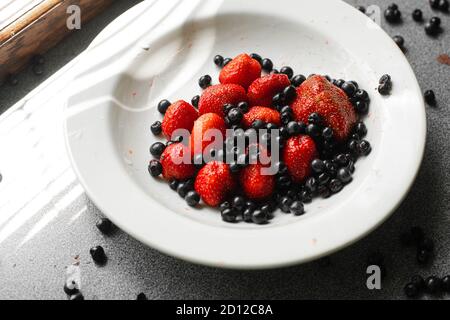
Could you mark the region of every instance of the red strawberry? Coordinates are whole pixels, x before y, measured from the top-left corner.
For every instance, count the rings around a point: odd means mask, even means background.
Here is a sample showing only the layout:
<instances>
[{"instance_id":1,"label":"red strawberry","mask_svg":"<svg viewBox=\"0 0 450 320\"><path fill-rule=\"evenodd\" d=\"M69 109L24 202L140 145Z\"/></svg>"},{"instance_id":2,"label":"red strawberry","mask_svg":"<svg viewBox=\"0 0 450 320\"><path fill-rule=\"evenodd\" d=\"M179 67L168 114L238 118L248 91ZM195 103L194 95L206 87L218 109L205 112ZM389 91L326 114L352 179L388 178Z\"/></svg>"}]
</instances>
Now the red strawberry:
<instances>
[{"instance_id":1,"label":"red strawberry","mask_svg":"<svg viewBox=\"0 0 450 320\"><path fill-rule=\"evenodd\" d=\"M289 173L294 182L301 182L310 175L311 166L311 162L317 157L317 151L315 143L313 139L308 136L300 135L289 138L286 142L283 152L283 160L287 167Z\"/></svg>"},{"instance_id":2,"label":"red strawberry","mask_svg":"<svg viewBox=\"0 0 450 320\"><path fill-rule=\"evenodd\" d=\"M224 201L229 193L235 188L235 179L230 170L229 166L222 162L214 161L207 164L199 171L195 181L195 189L205 203L210 206L215 207Z\"/></svg>"},{"instance_id":3,"label":"red strawberry","mask_svg":"<svg viewBox=\"0 0 450 320\"><path fill-rule=\"evenodd\" d=\"M220 73L219 78L220 83L225 84L238 84L247 89L250 84L256 79L260 77L261 73L261 66L258 61L257 61L246 54L240 54L231 61L222 69Z\"/></svg>"},{"instance_id":4,"label":"red strawberry","mask_svg":"<svg viewBox=\"0 0 450 320\"><path fill-rule=\"evenodd\" d=\"M194 122L198 117L198 113L193 106L183 100L179 100L170 105L167 110L164 116L162 123L162 130L166 138L170 139L173 132L177 129L185 129L189 131L192 129Z\"/></svg>"},{"instance_id":5,"label":"red strawberry","mask_svg":"<svg viewBox=\"0 0 450 320\"><path fill-rule=\"evenodd\" d=\"M255 120L261 120L267 123L273 123L280 127L281 123L281 120L279 112L273 109L267 107L253 106L243 117L242 123L245 128L249 128Z\"/></svg>"},{"instance_id":6,"label":"red strawberry","mask_svg":"<svg viewBox=\"0 0 450 320\"><path fill-rule=\"evenodd\" d=\"M339 88L331 84L324 76L315 75L306 80L297 90L297 97L292 104L293 113L297 121L302 121L306 123L310 114L314 112L320 114L326 125L332 128L334 132L334 137L338 140L342 141L348 136L357 120L356 114L354 109L346 94Z\"/></svg>"},{"instance_id":7,"label":"red strawberry","mask_svg":"<svg viewBox=\"0 0 450 320\"><path fill-rule=\"evenodd\" d=\"M284 74L271 74L257 79L249 86L248 91L248 97L250 106L263 106L270 107L272 104L272 100L273 96L282 91L286 87L290 85L289 78Z\"/></svg>"},{"instance_id":8,"label":"red strawberry","mask_svg":"<svg viewBox=\"0 0 450 320\"><path fill-rule=\"evenodd\" d=\"M266 198L272 195L274 191L276 182L275 181L275 175L262 175L261 170L265 167L261 164L257 163L258 164L251 164L242 169L239 176L240 182L240 186L247 197L253 200L261 200Z\"/></svg>"},{"instance_id":9,"label":"red strawberry","mask_svg":"<svg viewBox=\"0 0 450 320\"><path fill-rule=\"evenodd\" d=\"M214 136L210 137L205 136L208 130L212 129L216 129L221 133L223 142L226 131L226 125L224 119L218 115L214 113L206 113L208 114L201 115L194 123L192 131L190 138L190 145L189 145L192 155L198 154L203 152L205 148L214 142Z\"/></svg>"},{"instance_id":10,"label":"red strawberry","mask_svg":"<svg viewBox=\"0 0 450 320\"><path fill-rule=\"evenodd\" d=\"M174 143L166 147L160 158L160 160L163 170L162 174L165 179L169 180L173 179L182 180L190 178L194 176L195 172L195 168L191 161L190 157L189 150L186 146L181 143Z\"/></svg>"},{"instance_id":11,"label":"red strawberry","mask_svg":"<svg viewBox=\"0 0 450 320\"><path fill-rule=\"evenodd\" d=\"M208 87L203 93L199 101L199 111L200 115L208 113L215 113L221 116L221 117L225 117L223 106L226 104L231 104L236 105L240 102L244 101L247 102L247 97L245 89L240 86L236 84L220 84Z\"/></svg>"}]
</instances>

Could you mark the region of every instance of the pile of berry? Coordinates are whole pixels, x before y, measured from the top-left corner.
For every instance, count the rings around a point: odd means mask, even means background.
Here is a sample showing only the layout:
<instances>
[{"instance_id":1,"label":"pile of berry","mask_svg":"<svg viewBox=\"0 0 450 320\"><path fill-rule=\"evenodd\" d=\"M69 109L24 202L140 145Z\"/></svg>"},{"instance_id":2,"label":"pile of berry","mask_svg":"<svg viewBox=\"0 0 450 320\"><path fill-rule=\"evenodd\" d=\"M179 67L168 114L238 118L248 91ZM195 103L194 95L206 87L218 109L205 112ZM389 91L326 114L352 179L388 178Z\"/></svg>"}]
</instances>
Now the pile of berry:
<instances>
[{"instance_id":1,"label":"pile of berry","mask_svg":"<svg viewBox=\"0 0 450 320\"><path fill-rule=\"evenodd\" d=\"M171 103L165 99L158 104L158 111L164 115L162 122L156 121L151 127L152 133L159 136L162 132L168 143L156 142L149 149L154 158L149 165L149 172L154 177L161 175L169 182L170 187L186 200L188 205L195 206L202 200L206 205L220 208L222 219L227 222L242 221L265 225L273 216L273 212L279 207L283 212L298 215L304 214L304 203L308 203L318 196L325 198L339 192L351 181L359 157L368 155L371 151L371 144L363 138L367 135L367 128L361 120L368 113L370 101L368 93L359 87L355 81L335 80L327 76L311 75L307 78L302 75L295 75L291 67L285 66L278 70L273 68L272 61L257 54L241 54L233 59L224 59L221 55L214 56L214 63L221 69L219 77L220 84L211 85L212 79L208 74L199 78L199 86L204 90L201 96L192 97L191 104L182 100ZM209 129L219 130L224 139L223 147L206 150L211 141L204 137ZM261 161L262 155L271 155L278 151L279 161L268 165ZM183 141L182 137L172 135L178 128L190 131L190 136ZM262 174L262 169L272 165L277 174ZM248 152L253 146L251 136L257 136L256 153ZM176 160L186 155L193 159L192 163L180 162ZM211 161L204 161L205 150L215 158ZM245 141L244 148L236 142L241 138ZM227 161L231 151L232 161Z\"/></svg>"}]
</instances>

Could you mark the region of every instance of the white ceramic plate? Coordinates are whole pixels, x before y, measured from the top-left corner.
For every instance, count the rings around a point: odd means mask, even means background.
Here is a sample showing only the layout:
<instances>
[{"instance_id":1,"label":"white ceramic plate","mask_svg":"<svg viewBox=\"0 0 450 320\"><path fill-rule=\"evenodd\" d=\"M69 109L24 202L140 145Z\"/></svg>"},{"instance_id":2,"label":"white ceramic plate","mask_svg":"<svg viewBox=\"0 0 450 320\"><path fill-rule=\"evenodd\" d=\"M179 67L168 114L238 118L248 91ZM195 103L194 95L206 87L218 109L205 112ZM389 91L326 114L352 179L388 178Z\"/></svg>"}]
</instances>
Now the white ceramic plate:
<instances>
[{"instance_id":1,"label":"white ceramic plate","mask_svg":"<svg viewBox=\"0 0 450 320\"><path fill-rule=\"evenodd\" d=\"M333 252L361 238L382 223L394 210L402 200L413 182L423 155L426 125L422 95L413 72L403 54L389 37L367 17L343 2L322 0L310 1L281 0L275 1L246 0L208 1L145 1L126 13L108 27L79 60L68 100L66 124L67 145L73 165L88 194L100 209L118 226L141 241L165 253L191 261L218 267L247 268L266 268L305 262ZM366 120L373 149L370 156L359 161L353 182L340 193L327 200L318 199L306 206L307 214L301 217L278 213L269 225L229 224L221 221L219 211L207 208L192 209L163 182L151 178L146 170L150 157L147 149L155 140L148 127L160 117L156 109L157 102L163 98L188 100L200 91L196 81L202 74L211 74L216 82L218 71L211 61L214 55L234 56L242 52L257 52L274 60L276 66L289 65L298 73L307 75L311 73L328 74L336 78L353 79L369 91L372 100L370 114ZM387 72L393 77L394 87L391 97L382 97L375 90L379 77Z\"/></svg>"}]
</instances>

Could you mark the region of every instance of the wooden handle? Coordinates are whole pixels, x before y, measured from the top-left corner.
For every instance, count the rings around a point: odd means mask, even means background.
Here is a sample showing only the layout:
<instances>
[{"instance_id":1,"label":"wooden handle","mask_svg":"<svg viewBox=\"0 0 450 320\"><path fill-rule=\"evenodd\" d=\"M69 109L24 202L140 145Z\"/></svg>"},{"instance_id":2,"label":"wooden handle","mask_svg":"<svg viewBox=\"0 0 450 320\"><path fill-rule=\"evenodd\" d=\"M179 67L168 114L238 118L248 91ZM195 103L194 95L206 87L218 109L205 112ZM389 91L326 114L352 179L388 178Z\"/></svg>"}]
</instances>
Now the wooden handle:
<instances>
[{"instance_id":1,"label":"wooden handle","mask_svg":"<svg viewBox=\"0 0 450 320\"><path fill-rule=\"evenodd\" d=\"M81 10L81 24L85 23L100 13L111 4L114 0L46 0L30 10L0 31L0 80L5 78L9 74L17 73L21 69L30 61L31 57L37 54L41 54L45 52L75 30L68 30L66 23L69 16L66 12L68 6L73 5L79 6Z\"/></svg>"}]
</instances>

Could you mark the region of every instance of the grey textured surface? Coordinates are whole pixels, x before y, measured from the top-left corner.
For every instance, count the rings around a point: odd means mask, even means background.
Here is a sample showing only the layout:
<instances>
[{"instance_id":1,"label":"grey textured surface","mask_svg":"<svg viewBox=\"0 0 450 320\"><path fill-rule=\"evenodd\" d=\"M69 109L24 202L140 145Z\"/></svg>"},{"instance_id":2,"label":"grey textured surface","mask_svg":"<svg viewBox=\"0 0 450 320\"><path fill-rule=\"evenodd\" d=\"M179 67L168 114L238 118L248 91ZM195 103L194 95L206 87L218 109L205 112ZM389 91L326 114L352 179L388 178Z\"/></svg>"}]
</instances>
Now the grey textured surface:
<instances>
[{"instance_id":1,"label":"grey textured surface","mask_svg":"<svg viewBox=\"0 0 450 320\"><path fill-rule=\"evenodd\" d=\"M155 299L372 299L404 299L402 288L411 275L450 274L450 202L450 141L447 136L450 128L450 116L447 109L450 99L450 66L440 64L435 60L440 53L450 54L450 20L448 15L431 11L426 0L398 0L399 5L404 17L404 22L397 26L390 26L383 21L383 27L392 36L398 34L404 36L408 50L406 54L415 71L422 89L434 88L438 99L438 107L427 108L428 124L428 137L423 165L411 191L401 206L391 218L373 233L355 244L331 256L329 264L318 261L298 266L280 269L260 271L241 271L217 269L195 265L169 257L145 246L119 230L107 237L100 234L95 227L95 222L101 214L84 194L80 195L55 219L30 240L22 245L18 245L30 229L53 204L55 199L13 234L0 244L0 299L32 299L37 298L66 299L62 289L66 267L72 263L75 256L79 255L83 292L88 299L134 299L140 291ZM71 37L48 54L47 75L61 66L87 45L108 21L137 1L119 1L100 18L86 26L85 30ZM421 225L436 242L436 255L431 265L420 268L415 262L415 250L402 248L398 240L400 232L414 225ZM368 251L381 250L386 258L387 275L380 290L371 291L366 288L365 262ZM41 80L27 71L19 76L21 84L14 88L0 88L0 99L3 108L10 106ZM412 21L410 14L416 7L423 9L425 17L436 15L442 18L444 33L435 40L424 35L423 27ZM91 263L89 248L101 243L110 259L105 267L98 267ZM366 5L375 3L385 8L391 1L349 1L350 4ZM75 181L56 197L62 197L77 186ZM71 217L85 205L87 209L73 223ZM450 298L448 297L425 297L424 298Z\"/></svg>"}]
</instances>

